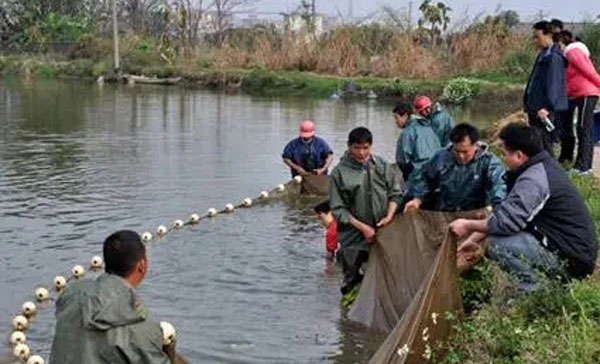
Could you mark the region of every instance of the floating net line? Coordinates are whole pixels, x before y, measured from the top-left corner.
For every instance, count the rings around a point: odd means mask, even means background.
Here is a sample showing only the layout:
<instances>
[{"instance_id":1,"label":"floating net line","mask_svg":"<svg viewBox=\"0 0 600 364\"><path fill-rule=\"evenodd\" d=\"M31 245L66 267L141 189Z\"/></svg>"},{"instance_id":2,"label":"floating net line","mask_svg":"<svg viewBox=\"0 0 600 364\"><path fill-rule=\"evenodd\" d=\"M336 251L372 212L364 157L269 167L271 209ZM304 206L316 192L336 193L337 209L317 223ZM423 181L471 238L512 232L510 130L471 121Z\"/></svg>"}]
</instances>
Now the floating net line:
<instances>
[{"instance_id":1,"label":"floating net line","mask_svg":"<svg viewBox=\"0 0 600 364\"><path fill-rule=\"evenodd\" d=\"M185 220L175 220L171 225L159 225L155 232L145 231L140 234L143 242L148 245L153 241L164 238L171 233L181 230L188 226L196 225L205 220L217 218L221 214L231 214L240 209L247 209L253 207L255 203L262 202L281 197L285 194L298 194L302 192L317 195L327 195L328 176L319 175L309 175L304 177L298 176L285 184L281 184L269 190L264 190L255 198L246 198L236 205L229 203L222 209L211 208L207 210L205 214L193 213ZM43 286L39 286L34 289L34 296L32 300L24 302L20 311L12 320L12 330L8 340L12 348L12 353L16 360L28 364L45 364L45 359L39 355L35 355L28 344L27 331L31 326L38 311L52 306L51 303L57 299L71 281L83 278L87 272L83 265L75 265L70 271L70 277L59 275L55 276L52 282L53 291ZM170 323L163 321L159 323L163 332L165 346L173 343L176 339L176 330ZM103 260L101 256L97 255L90 258L89 269L91 273L100 272L103 267ZM174 363L185 363L184 359L172 356L170 360Z\"/></svg>"}]
</instances>

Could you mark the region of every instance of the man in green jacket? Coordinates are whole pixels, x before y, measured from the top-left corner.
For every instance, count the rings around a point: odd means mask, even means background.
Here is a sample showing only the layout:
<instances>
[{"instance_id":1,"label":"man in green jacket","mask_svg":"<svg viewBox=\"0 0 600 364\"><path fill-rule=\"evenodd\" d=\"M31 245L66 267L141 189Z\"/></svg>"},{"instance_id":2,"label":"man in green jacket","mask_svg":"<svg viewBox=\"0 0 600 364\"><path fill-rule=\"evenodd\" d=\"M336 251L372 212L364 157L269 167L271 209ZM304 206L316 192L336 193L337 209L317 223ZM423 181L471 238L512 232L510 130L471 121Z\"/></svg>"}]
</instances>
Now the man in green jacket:
<instances>
[{"instance_id":1,"label":"man in green jacket","mask_svg":"<svg viewBox=\"0 0 600 364\"><path fill-rule=\"evenodd\" d=\"M450 136L452 145L436 153L433 158L423 165L421 172L422 176L419 181L418 185L414 186L414 198L406 204L405 211L420 208L423 200L429 195L439 189L439 199L436 210L443 211L466 211L473 210L496 204L503 200L506 194L506 186L504 180L505 170L500 160L492 153L488 149L487 145L479 141L479 133L476 128L468 124L460 124L452 129Z\"/></svg>"},{"instance_id":2,"label":"man in green jacket","mask_svg":"<svg viewBox=\"0 0 600 364\"><path fill-rule=\"evenodd\" d=\"M450 143L450 133L454 125L454 123L450 115L444 110L440 104L437 103L433 108L432 103L429 97L425 96L418 96L414 102L414 106L415 112L426 119L430 120L432 129L434 130L440 141L441 146L446 148Z\"/></svg>"},{"instance_id":3,"label":"man in green jacket","mask_svg":"<svg viewBox=\"0 0 600 364\"><path fill-rule=\"evenodd\" d=\"M420 171L423 164L429 160L441 147L439 140L437 136L431 127L430 121L422 117L412 113L412 107L409 103L396 106L394 112L396 123L399 128L404 129L399 138L397 143L396 154L396 163L402 172L404 179L408 186L407 197L413 196L411 187L418 183L418 179L421 175Z\"/></svg>"},{"instance_id":4,"label":"man in green jacket","mask_svg":"<svg viewBox=\"0 0 600 364\"><path fill-rule=\"evenodd\" d=\"M145 248L138 234L132 231L119 231L108 237L104 243L103 250L106 272L94 280L88 279L75 281L69 285L56 302L56 329L50 357L50 364L169 364L170 360L163 345L163 334L159 323L150 320L147 310L134 292L134 288L140 285L147 271L147 262Z\"/></svg>"},{"instance_id":5,"label":"man in green jacket","mask_svg":"<svg viewBox=\"0 0 600 364\"><path fill-rule=\"evenodd\" d=\"M338 240L341 246L339 255L344 273L344 285L341 290L344 295L349 292L363 279L360 271L361 265L368 260L368 244L375 242L375 229L383 227L392 221L402 197L402 187L399 174L393 171L390 164L384 161L381 157L371 154L373 139L371 132L362 126L351 131L348 140L348 150L330 175L329 199L332 212L338 223Z\"/></svg>"}]
</instances>

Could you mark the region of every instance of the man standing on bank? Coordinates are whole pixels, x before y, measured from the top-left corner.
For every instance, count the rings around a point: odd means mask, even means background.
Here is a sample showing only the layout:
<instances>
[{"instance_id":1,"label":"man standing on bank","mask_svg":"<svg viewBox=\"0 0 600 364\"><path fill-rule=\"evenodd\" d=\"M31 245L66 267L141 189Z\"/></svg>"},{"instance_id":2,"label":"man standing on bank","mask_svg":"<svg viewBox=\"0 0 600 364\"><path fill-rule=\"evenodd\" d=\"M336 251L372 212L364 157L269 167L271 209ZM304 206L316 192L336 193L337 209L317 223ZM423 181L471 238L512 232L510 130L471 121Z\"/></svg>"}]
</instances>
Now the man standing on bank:
<instances>
[{"instance_id":1,"label":"man standing on bank","mask_svg":"<svg viewBox=\"0 0 600 364\"><path fill-rule=\"evenodd\" d=\"M553 136L558 132L556 129L558 125L555 119L562 112L568 109L568 103L566 89L566 73L567 61L558 43L554 43L552 23L545 21L541 21L534 24L533 29L533 41L539 51L524 94L524 108L529 120L529 124L541 133L544 148L550 155L554 155L553 150Z\"/></svg>"}]
</instances>

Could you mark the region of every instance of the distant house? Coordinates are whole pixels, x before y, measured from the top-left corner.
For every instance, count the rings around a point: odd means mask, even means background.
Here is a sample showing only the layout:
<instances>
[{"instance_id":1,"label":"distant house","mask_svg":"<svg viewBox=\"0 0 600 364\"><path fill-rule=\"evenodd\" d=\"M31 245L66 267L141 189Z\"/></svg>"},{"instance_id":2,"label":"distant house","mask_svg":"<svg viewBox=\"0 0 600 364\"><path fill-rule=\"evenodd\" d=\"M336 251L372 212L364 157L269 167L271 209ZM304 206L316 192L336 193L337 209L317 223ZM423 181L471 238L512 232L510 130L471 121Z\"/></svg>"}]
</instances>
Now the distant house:
<instances>
[{"instance_id":1,"label":"distant house","mask_svg":"<svg viewBox=\"0 0 600 364\"><path fill-rule=\"evenodd\" d=\"M302 34L310 34L313 36L320 37L324 32L324 22L325 16L322 14L315 14L314 17L310 15L306 15L296 12L294 13L284 14L284 31L295 35ZM309 29L310 24L313 30Z\"/></svg>"}]
</instances>

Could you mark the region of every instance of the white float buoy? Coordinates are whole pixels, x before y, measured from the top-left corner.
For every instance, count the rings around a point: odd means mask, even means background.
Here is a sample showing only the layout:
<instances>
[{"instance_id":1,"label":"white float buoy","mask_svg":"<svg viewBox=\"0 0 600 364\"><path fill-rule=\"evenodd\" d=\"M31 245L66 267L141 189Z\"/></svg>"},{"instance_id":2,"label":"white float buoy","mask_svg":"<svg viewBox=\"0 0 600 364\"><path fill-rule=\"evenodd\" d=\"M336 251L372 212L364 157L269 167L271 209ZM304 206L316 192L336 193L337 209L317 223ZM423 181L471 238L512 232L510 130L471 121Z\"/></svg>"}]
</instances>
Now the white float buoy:
<instances>
[{"instance_id":1,"label":"white float buoy","mask_svg":"<svg viewBox=\"0 0 600 364\"><path fill-rule=\"evenodd\" d=\"M225 205L225 211L229 213L233 212L235 208L233 204L229 203Z\"/></svg>"},{"instance_id":2,"label":"white float buoy","mask_svg":"<svg viewBox=\"0 0 600 364\"><path fill-rule=\"evenodd\" d=\"M177 220L175 221L174 222L174 227L178 229L179 229L183 228L184 224L185 223L181 220Z\"/></svg>"},{"instance_id":3,"label":"white float buoy","mask_svg":"<svg viewBox=\"0 0 600 364\"><path fill-rule=\"evenodd\" d=\"M286 191L285 190L285 185L281 184L277 186L277 190L280 192Z\"/></svg>"},{"instance_id":4,"label":"white float buoy","mask_svg":"<svg viewBox=\"0 0 600 364\"><path fill-rule=\"evenodd\" d=\"M198 223L200 220L200 216L196 213L192 213L194 214L191 214L189 219L190 221L190 222L194 223Z\"/></svg>"},{"instance_id":5,"label":"white float buoy","mask_svg":"<svg viewBox=\"0 0 600 364\"><path fill-rule=\"evenodd\" d=\"M209 217L213 217L217 215L218 213L216 209L214 208L210 208L209 210L208 208L207 215Z\"/></svg>"},{"instance_id":6,"label":"white float buoy","mask_svg":"<svg viewBox=\"0 0 600 364\"><path fill-rule=\"evenodd\" d=\"M142 235L142 239L144 242L148 242L152 240L153 239L153 235L149 232L144 232Z\"/></svg>"},{"instance_id":7,"label":"white float buoy","mask_svg":"<svg viewBox=\"0 0 600 364\"><path fill-rule=\"evenodd\" d=\"M29 302L25 302L22 306L22 312L25 317L30 317L35 315L37 311L37 309L36 305L32 302L28 301Z\"/></svg>"},{"instance_id":8,"label":"white float buoy","mask_svg":"<svg viewBox=\"0 0 600 364\"><path fill-rule=\"evenodd\" d=\"M260 195L262 199L263 198L267 198L269 197L269 193L266 191L262 191Z\"/></svg>"},{"instance_id":9,"label":"white float buoy","mask_svg":"<svg viewBox=\"0 0 600 364\"><path fill-rule=\"evenodd\" d=\"M84 267L80 265L77 265L72 268L71 272L73 276L73 277L77 278L77 279L82 277L85 275L85 271Z\"/></svg>"},{"instance_id":10,"label":"white float buoy","mask_svg":"<svg viewBox=\"0 0 600 364\"><path fill-rule=\"evenodd\" d=\"M30 351L29 347L25 344L19 344L14 347L13 351L13 355L21 360L26 360L28 359L30 355Z\"/></svg>"},{"instance_id":11,"label":"white float buoy","mask_svg":"<svg viewBox=\"0 0 600 364\"><path fill-rule=\"evenodd\" d=\"M12 319L13 328L18 331L23 331L27 329L29 324L29 323L26 317L22 315L17 316Z\"/></svg>"},{"instance_id":12,"label":"white float buoy","mask_svg":"<svg viewBox=\"0 0 600 364\"><path fill-rule=\"evenodd\" d=\"M163 334L163 345L166 346L173 344L176 339L176 331L174 327L169 323L165 321L161 321L160 324Z\"/></svg>"},{"instance_id":13,"label":"white float buoy","mask_svg":"<svg viewBox=\"0 0 600 364\"><path fill-rule=\"evenodd\" d=\"M252 202L253 202L251 198L246 198L245 200L244 198L243 205L245 207L250 207L252 206Z\"/></svg>"},{"instance_id":14,"label":"white float buoy","mask_svg":"<svg viewBox=\"0 0 600 364\"><path fill-rule=\"evenodd\" d=\"M301 183L303 181L303 177L300 175L298 175L294 177L295 182L297 183Z\"/></svg>"},{"instance_id":15,"label":"white float buoy","mask_svg":"<svg viewBox=\"0 0 600 364\"><path fill-rule=\"evenodd\" d=\"M45 362L43 358L37 355L33 355L35 356L32 356L27 360L26 364L45 364Z\"/></svg>"},{"instance_id":16,"label":"white float buoy","mask_svg":"<svg viewBox=\"0 0 600 364\"><path fill-rule=\"evenodd\" d=\"M168 230L167 226L161 225L157 228L157 234L160 236L167 234Z\"/></svg>"},{"instance_id":17,"label":"white float buoy","mask_svg":"<svg viewBox=\"0 0 600 364\"><path fill-rule=\"evenodd\" d=\"M49 294L48 290L42 287L40 287L35 290L35 295L38 301L42 302L48 300L49 298Z\"/></svg>"},{"instance_id":18,"label":"white float buoy","mask_svg":"<svg viewBox=\"0 0 600 364\"><path fill-rule=\"evenodd\" d=\"M65 287L66 289L67 283L66 278L62 276L56 276L53 281L55 289L58 292L62 291Z\"/></svg>"},{"instance_id":19,"label":"white float buoy","mask_svg":"<svg viewBox=\"0 0 600 364\"><path fill-rule=\"evenodd\" d=\"M98 269L102 268L103 262L103 261L102 257L98 256L94 256L90 261L90 267L93 269Z\"/></svg>"},{"instance_id":20,"label":"white float buoy","mask_svg":"<svg viewBox=\"0 0 600 364\"><path fill-rule=\"evenodd\" d=\"M20 344L24 344L26 341L26 335L21 331L16 331L12 333L10 337L10 343L14 346Z\"/></svg>"}]
</instances>

